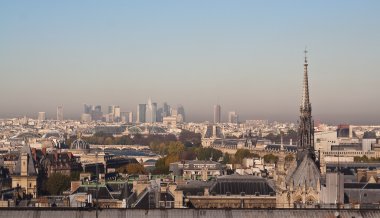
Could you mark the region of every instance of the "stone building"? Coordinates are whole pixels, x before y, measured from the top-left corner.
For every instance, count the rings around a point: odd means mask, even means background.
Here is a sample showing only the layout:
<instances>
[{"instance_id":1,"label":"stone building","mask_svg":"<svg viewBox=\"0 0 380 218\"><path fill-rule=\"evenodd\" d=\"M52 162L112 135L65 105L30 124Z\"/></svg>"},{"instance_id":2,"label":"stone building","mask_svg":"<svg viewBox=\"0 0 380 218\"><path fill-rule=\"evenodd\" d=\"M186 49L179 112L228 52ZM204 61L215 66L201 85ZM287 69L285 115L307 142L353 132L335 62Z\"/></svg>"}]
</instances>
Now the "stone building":
<instances>
[{"instance_id":1,"label":"stone building","mask_svg":"<svg viewBox=\"0 0 380 218\"><path fill-rule=\"evenodd\" d=\"M37 173L35 167L33 156L32 157L30 146L25 143L22 148L21 148L19 157L17 162L16 165L14 173L11 177L12 179L12 188L16 188L16 189L19 193L22 196L27 195L31 196L34 198L38 197L37 196Z\"/></svg>"}]
</instances>

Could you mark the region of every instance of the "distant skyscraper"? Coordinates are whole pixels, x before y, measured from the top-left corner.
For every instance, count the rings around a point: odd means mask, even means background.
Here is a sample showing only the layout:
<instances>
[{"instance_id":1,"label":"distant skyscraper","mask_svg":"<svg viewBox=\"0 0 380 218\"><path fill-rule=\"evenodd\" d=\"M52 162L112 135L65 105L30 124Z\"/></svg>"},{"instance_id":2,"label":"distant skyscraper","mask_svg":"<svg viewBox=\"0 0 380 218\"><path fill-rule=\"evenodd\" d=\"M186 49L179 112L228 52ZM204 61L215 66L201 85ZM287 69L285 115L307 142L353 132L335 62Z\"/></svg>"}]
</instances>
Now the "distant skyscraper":
<instances>
[{"instance_id":1,"label":"distant skyscraper","mask_svg":"<svg viewBox=\"0 0 380 218\"><path fill-rule=\"evenodd\" d=\"M96 105L94 109L96 112L101 112L101 106L100 105Z\"/></svg>"},{"instance_id":2,"label":"distant skyscraper","mask_svg":"<svg viewBox=\"0 0 380 218\"><path fill-rule=\"evenodd\" d=\"M214 123L220 123L221 121L221 106L219 105L214 105Z\"/></svg>"},{"instance_id":3,"label":"distant skyscraper","mask_svg":"<svg viewBox=\"0 0 380 218\"><path fill-rule=\"evenodd\" d=\"M133 123L134 122L133 119L133 112L129 112L129 123Z\"/></svg>"},{"instance_id":4,"label":"distant skyscraper","mask_svg":"<svg viewBox=\"0 0 380 218\"><path fill-rule=\"evenodd\" d=\"M152 123L158 122L157 121L157 103L152 103L151 106L151 119L152 117L151 122Z\"/></svg>"},{"instance_id":5,"label":"distant skyscraper","mask_svg":"<svg viewBox=\"0 0 380 218\"><path fill-rule=\"evenodd\" d=\"M44 121L46 118L46 113L44 112L39 112L38 115L38 121Z\"/></svg>"},{"instance_id":6,"label":"distant skyscraper","mask_svg":"<svg viewBox=\"0 0 380 218\"><path fill-rule=\"evenodd\" d=\"M57 109L57 120L59 121L63 121L64 117L63 119L63 106L58 106Z\"/></svg>"},{"instance_id":7,"label":"distant skyscraper","mask_svg":"<svg viewBox=\"0 0 380 218\"><path fill-rule=\"evenodd\" d=\"M139 123L145 123L146 121L146 104L139 104L137 107L137 113L136 122Z\"/></svg>"},{"instance_id":8,"label":"distant skyscraper","mask_svg":"<svg viewBox=\"0 0 380 218\"><path fill-rule=\"evenodd\" d=\"M111 114L115 114L115 109L119 107L120 106L115 105L111 105L109 106L108 107L108 113Z\"/></svg>"},{"instance_id":9,"label":"distant skyscraper","mask_svg":"<svg viewBox=\"0 0 380 218\"><path fill-rule=\"evenodd\" d=\"M162 122L163 120L163 108L159 108L157 109L156 118L157 123L158 122Z\"/></svg>"},{"instance_id":10,"label":"distant skyscraper","mask_svg":"<svg viewBox=\"0 0 380 218\"><path fill-rule=\"evenodd\" d=\"M182 122L185 122L186 121L185 116L185 110L183 106L181 105L179 105L177 109L177 111L178 115L182 117Z\"/></svg>"},{"instance_id":11,"label":"distant skyscraper","mask_svg":"<svg viewBox=\"0 0 380 218\"><path fill-rule=\"evenodd\" d=\"M115 120L113 121L117 121L117 122L121 120L121 108L119 106L115 106L114 109L114 113L113 115Z\"/></svg>"},{"instance_id":12,"label":"distant skyscraper","mask_svg":"<svg viewBox=\"0 0 380 218\"><path fill-rule=\"evenodd\" d=\"M83 113L88 114L90 114L92 110L92 105L90 105L84 104L84 109Z\"/></svg>"},{"instance_id":13,"label":"distant skyscraper","mask_svg":"<svg viewBox=\"0 0 380 218\"><path fill-rule=\"evenodd\" d=\"M95 121L97 121L102 120L103 114L101 110L101 106L99 105L97 105L93 107L91 113L91 119Z\"/></svg>"},{"instance_id":14,"label":"distant skyscraper","mask_svg":"<svg viewBox=\"0 0 380 218\"><path fill-rule=\"evenodd\" d=\"M170 107L165 101L163 104L163 115L161 116L166 117L171 115L170 110L171 112Z\"/></svg>"},{"instance_id":15,"label":"distant skyscraper","mask_svg":"<svg viewBox=\"0 0 380 218\"><path fill-rule=\"evenodd\" d=\"M152 103L151 99L149 97L147 107L146 121L148 122L151 123L157 122L156 116L157 114L157 103Z\"/></svg>"},{"instance_id":16,"label":"distant skyscraper","mask_svg":"<svg viewBox=\"0 0 380 218\"><path fill-rule=\"evenodd\" d=\"M230 111L228 115L228 122L230 123L237 124L238 122L238 114L234 111Z\"/></svg>"},{"instance_id":17,"label":"distant skyscraper","mask_svg":"<svg viewBox=\"0 0 380 218\"><path fill-rule=\"evenodd\" d=\"M132 123L133 121L133 116L132 112L121 112L121 121L125 123Z\"/></svg>"}]
</instances>

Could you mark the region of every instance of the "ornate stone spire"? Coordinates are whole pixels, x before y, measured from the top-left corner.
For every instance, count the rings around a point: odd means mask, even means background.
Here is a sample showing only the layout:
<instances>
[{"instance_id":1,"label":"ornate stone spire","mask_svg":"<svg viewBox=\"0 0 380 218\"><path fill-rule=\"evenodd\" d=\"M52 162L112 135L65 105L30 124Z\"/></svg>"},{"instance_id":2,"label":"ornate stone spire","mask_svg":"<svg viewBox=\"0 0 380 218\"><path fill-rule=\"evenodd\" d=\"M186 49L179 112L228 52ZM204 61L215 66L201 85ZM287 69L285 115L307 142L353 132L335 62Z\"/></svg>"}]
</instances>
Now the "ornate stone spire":
<instances>
[{"instance_id":1,"label":"ornate stone spire","mask_svg":"<svg viewBox=\"0 0 380 218\"><path fill-rule=\"evenodd\" d=\"M298 135L298 144L299 154L297 158L298 163L300 163L305 155L311 156L313 160L315 160L314 145L314 122L311 114L312 110L310 101L309 97L308 74L308 69L307 52L305 49L304 75L303 84L302 99L300 109L300 117Z\"/></svg>"},{"instance_id":2,"label":"ornate stone spire","mask_svg":"<svg viewBox=\"0 0 380 218\"><path fill-rule=\"evenodd\" d=\"M305 54L304 71L303 89L302 97L301 108L301 114L302 112L302 111L307 110L310 108L310 112L311 110L311 106L309 98L309 94L308 79L308 68L307 55L307 51L306 48L304 52Z\"/></svg>"}]
</instances>

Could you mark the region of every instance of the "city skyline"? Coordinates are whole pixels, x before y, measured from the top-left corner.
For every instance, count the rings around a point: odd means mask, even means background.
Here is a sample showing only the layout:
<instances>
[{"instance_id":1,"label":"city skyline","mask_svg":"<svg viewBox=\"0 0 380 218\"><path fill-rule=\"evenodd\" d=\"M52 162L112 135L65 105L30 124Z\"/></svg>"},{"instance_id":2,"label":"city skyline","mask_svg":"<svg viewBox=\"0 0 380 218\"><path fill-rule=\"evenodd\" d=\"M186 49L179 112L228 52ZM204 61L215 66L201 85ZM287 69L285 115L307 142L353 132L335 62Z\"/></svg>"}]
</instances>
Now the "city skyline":
<instances>
[{"instance_id":1,"label":"city skyline","mask_svg":"<svg viewBox=\"0 0 380 218\"><path fill-rule=\"evenodd\" d=\"M64 105L64 117L79 119L83 103L100 104L105 108L109 105L118 105L126 111L132 111L150 95L157 103L169 102L173 105L182 104L186 109L188 121L212 121L214 103L222 106L222 120L226 121L228 111L235 110L241 119L262 119L286 121L297 121L299 86L302 82L302 51L306 45L309 51L310 76L313 104L313 114L315 121L330 123L379 124L380 103L376 101L379 77L377 65L380 51L378 37L380 32L377 26L379 3L373 2L335 1L327 8L324 3L304 3L293 4L283 3L243 2L236 4L227 2L205 3L200 7L196 4L172 2L161 5L153 2L149 6L141 3L97 4L68 2L62 5L45 2L24 2L20 5L9 1L0 10L0 25L5 33L0 36L1 45L0 56L0 71L3 83L0 89L0 98L3 102L0 112L1 119L24 116L35 117L39 111L45 111L47 117L56 117L57 106Z\"/></svg>"}]
</instances>

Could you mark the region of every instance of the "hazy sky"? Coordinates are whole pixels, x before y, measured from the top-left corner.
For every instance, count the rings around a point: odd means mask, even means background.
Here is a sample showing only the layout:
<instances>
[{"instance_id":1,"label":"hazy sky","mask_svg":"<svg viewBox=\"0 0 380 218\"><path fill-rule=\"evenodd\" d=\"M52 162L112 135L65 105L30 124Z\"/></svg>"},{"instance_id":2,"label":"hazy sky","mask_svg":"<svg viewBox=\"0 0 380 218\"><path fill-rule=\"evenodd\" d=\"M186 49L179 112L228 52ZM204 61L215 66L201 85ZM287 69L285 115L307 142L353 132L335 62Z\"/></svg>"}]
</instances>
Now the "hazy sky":
<instances>
[{"instance_id":1,"label":"hazy sky","mask_svg":"<svg viewBox=\"0 0 380 218\"><path fill-rule=\"evenodd\" d=\"M221 104L224 121L229 110L236 110L242 119L262 119L292 121L298 119L301 96L303 69L303 51L306 45L309 51L310 89L314 117L316 121L331 123L367 123L380 124L380 1L330 1L223 1L219 0L211 1L92 1L34 1L1 0L0 5L0 117L10 117L26 115L36 117L38 111L46 111L49 118L55 116L56 105L64 104L65 117L78 117L83 110L83 104L102 104L104 112L109 104L121 105L123 111L135 111L137 103L145 103L149 96L160 105L165 101L174 106L180 104L184 105L188 119L197 121L212 120L213 104Z\"/></svg>"}]
</instances>

